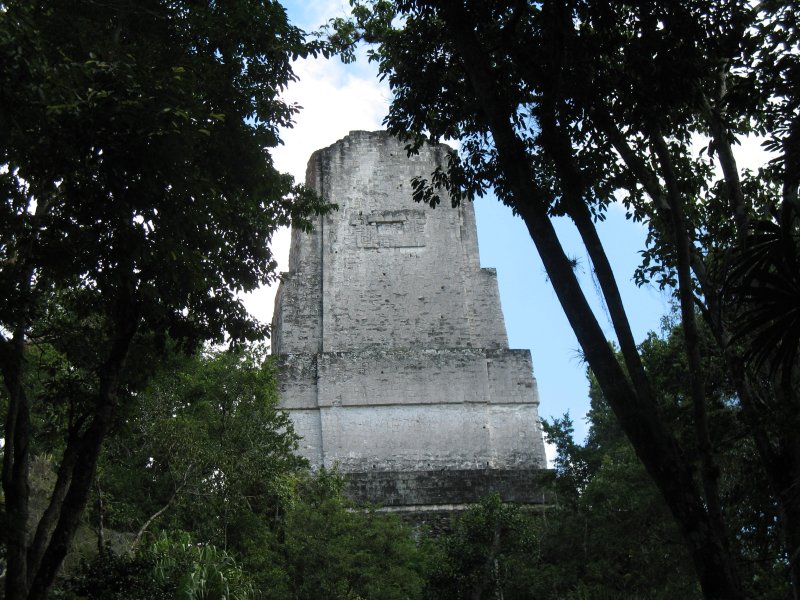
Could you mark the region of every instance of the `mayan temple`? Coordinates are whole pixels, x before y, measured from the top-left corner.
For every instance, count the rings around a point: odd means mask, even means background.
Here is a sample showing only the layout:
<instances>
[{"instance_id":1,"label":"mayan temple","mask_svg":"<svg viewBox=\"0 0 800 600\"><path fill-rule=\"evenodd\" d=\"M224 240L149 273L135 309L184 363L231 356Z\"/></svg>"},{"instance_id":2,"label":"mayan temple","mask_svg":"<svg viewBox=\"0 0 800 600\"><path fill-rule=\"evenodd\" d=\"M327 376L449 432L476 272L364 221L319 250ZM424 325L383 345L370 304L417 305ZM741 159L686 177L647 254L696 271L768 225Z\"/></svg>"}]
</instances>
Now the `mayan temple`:
<instances>
[{"instance_id":1,"label":"mayan temple","mask_svg":"<svg viewBox=\"0 0 800 600\"><path fill-rule=\"evenodd\" d=\"M447 198L435 209L412 202L410 181L416 175L427 177L438 166L445 167L449 149L442 145L426 145L417 156L407 157L402 144L384 132L356 131L329 147L313 153L307 168L307 184L340 208L317 220L313 233L292 232L289 270L277 293L273 324L272 351L280 356L280 405L288 411L302 440L301 451L314 465L337 466L349 476L349 495L397 509L434 510L473 502L490 491L498 491L506 501L541 502L540 475L546 464L538 413L538 398L529 350L509 350L494 269L480 268L474 212L471 202L452 209Z\"/></svg>"}]
</instances>

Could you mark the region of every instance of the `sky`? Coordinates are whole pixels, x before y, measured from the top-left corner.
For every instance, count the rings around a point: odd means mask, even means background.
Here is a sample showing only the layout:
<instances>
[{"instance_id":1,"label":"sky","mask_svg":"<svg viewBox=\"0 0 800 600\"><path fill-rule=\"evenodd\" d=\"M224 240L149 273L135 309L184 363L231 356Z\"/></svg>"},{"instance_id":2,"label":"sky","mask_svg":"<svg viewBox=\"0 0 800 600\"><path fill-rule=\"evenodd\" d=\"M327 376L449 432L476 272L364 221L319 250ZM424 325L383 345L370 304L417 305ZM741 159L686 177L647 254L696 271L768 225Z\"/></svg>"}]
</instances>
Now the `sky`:
<instances>
[{"instance_id":1,"label":"sky","mask_svg":"<svg viewBox=\"0 0 800 600\"><path fill-rule=\"evenodd\" d=\"M474 201L482 266L496 268L503 312L505 318L510 348L530 349L540 397L539 415L547 420L569 413L574 422L576 439L581 442L587 433L585 418L589 405L586 369L577 341L558 302L536 251L521 220L513 216L509 209L493 198L486 197ZM283 145L272 153L277 169L293 174L298 181L304 181L306 163L313 151L329 146L353 130L378 130L386 113L391 94L388 86L378 81L376 64L368 64L363 51L354 65L344 65L337 59L298 60L293 67L299 80L291 85L285 94L285 99L302 107L292 128L282 132ZM650 330L659 330L662 317L671 311L671 296L653 286L635 287L632 276L640 261L639 253L645 246L646 231L643 225L627 220L622 206L611 205L606 220L597 226L615 271L636 341L641 342ZM612 337L610 320L600 300L576 231L566 219L557 219L556 228L569 255L577 260L581 284L608 336ZM284 2L291 21L307 31L315 30L330 18L347 15L348 3L337 0L301 0L294 2ZM247 297L246 305L255 316L266 322L271 321L275 290L267 288ZM289 231L281 231L274 237L272 248L282 271L287 271Z\"/></svg>"}]
</instances>

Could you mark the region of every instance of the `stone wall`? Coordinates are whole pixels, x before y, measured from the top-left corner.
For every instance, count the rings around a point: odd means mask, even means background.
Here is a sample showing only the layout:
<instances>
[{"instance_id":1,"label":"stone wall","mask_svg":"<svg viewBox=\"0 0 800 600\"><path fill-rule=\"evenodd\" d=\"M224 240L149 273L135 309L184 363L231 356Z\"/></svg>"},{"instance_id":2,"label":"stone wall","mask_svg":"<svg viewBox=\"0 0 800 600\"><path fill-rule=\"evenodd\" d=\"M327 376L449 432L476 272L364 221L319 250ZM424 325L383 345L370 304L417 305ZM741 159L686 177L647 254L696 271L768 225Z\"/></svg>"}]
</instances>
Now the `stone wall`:
<instances>
[{"instance_id":1,"label":"stone wall","mask_svg":"<svg viewBox=\"0 0 800 600\"><path fill-rule=\"evenodd\" d=\"M536 410L537 394L534 381L530 375L530 352L520 350L434 349L430 350L370 350L355 352L285 355L280 358L282 376L279 389L283 408L290 410L298 430L303 432L302 453L313 463L330 468L337 464L345 471L374 470L506 467L541 465L544 459L542 445L529 442L541 438Z\"/></svg>"},{"instance_id":2,"label":"stone wall","mask_svg":"<svg viewBox=\"0 0 800 600\"><path fill-rule=\"evenodd\" d=\"M515 503L545 503L551 500L547 484L547 472L537 468L514 469L470 469L410 472L406 471L382 471L350 473L347 488L350 497L359 502L365 503L374 498L382 498L382 507L387 509L434 510L445 505L455 511L466 505L477 503L480 499L492 492L498 493L504 501ZM452 503L455 498L461 501L457 504Z\"/></svg>"},{"instance_id":3,"label":"stone wall","mask_svg":"<svg viewBox=\"0 0 800 600\"><path fill-rule=\"evenodd\" d=\"M280 354L280 399L302 437L302 452L314 465L337 466L351 475L353 495L382 503L395 502L382 495L394 485L404 488L402 503L427 504L426 498L446 499L426 490L447 489L450 503L464 501L467 481L483 481L490 488L505 480L507 489L523 475L546 466L537 409L539 401L528 350L509 350L494 270L480 268L474 212L469 201L453 209L446 198L436 210L412 202L410 180L415 176L428 177L437 166L444 168L450 149L442 145L426 145L417 156L408 157L401 143L384 132L354 132L310 158L306 182L340 209L318 219L312 235L293 231L289 270L277 295L273 332L273 351Z\"/></svg>"},{"instance_id":4,"label":"stone wall","mask_svg":"<svg viewBox=\"0 0 800 600\"><path fill-rule=\"evenodd\" d=\"M456 210L445 204L434 209L412 202L410 180L416 175L427 176L434 167L446 165L447 146L425 146L419 156L408 158L402 145L383 132L354 132L329 148L315 152L308 163L307 183L340 208L317 221L313 234L293 232L289 274L278 295L273 345L276 353L349 351L367 348L446 348L453 347L506 348L507 342L494 269L480 269L473 205L466 201Z\"/></svg>"}]
</instances>

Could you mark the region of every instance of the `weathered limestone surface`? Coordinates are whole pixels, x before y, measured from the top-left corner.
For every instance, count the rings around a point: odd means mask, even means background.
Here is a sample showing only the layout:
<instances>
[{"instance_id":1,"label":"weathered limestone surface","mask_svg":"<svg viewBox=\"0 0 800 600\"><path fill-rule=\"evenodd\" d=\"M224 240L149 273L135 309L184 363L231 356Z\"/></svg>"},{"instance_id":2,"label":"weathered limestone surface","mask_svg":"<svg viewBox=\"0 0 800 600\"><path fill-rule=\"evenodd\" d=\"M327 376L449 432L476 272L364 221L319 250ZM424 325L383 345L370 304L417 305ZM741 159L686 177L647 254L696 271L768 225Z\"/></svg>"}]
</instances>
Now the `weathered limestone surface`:
<instances>
[{"instance_id":1,"label":"weathered limestone surface","mask_svg":"<svg viewBox=\"0 0 800 600\"><path fill-rule=\"evenodd\" d=\"M349 475L348 492L353 499L360 502L374 502L373 498L380 498L382 507L395 511L412 509L435 510L445 507L458 510L466 504L476 503L490 492L498 492L506 502L527 503L547 503L549 499L546 495L544 481L546 471L537 468L495 469L453 469L434 471L379 471L353 473Z\"/></svg>"},{"instance_id":2,"label":"weathered limestone surface","mask_svg":"<svg viewBox=\"0 0 800 600\"><path fill-rule=\"evenodd\" d=\"M538 398L529 351L509 350L494 269L480 269L474 213L470 202L453 210L446 198L436 210L412 202L410 181L415 175L426 177L438 166L446 166L448 148L429 144L416 156L408 158L401 144L384 132L356 132L310 157L306 183L339 206L339 210L318 219L313 234L293 233L289 269L278 292L273 327L273 352L281 355L280 399L302 437L302 452L315 465L338 466L351 475L351 492L359 499L395 505L432 504L470 502L478 489L515 489L535 502L540 494L533 483L512 487L511 482L546 465L537 409Z\"/></svg>"}]
</instances>

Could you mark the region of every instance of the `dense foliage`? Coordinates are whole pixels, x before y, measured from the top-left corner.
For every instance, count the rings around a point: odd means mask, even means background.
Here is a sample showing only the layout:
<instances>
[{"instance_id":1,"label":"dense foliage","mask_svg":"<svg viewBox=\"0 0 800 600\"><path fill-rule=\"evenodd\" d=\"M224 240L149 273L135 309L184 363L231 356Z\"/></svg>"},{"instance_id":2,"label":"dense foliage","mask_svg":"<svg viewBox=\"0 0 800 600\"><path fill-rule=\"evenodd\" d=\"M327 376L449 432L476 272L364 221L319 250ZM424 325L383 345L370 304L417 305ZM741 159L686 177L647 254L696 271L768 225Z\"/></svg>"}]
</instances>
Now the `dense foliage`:
<instances>
[{"instance_id":1,"label":"dense foliage","mask_svg":"<svg viewBox=\"0 0 800 600\"><path fill-rule=\"evenodd\" d=\"M93 535L83 538L104 548L80 568L71 567L58 593L62 596L140 598L181 595L196 598L444 598L575 599L697 598L702 595L688 555L666 505L627 441L594 378L590 377L592 405L587 441L576 443L568 416L545 424L547 436L556 447L552 505L538 508L504 505L496 495L489 496L433 533L423 525L412 529L392 515L353 505L342 497L344 481L338 473L323 471L312 477L292 454L294 437L281 414L275 411L274 381L268 361L262 365L256 355L236 351L191 358L174 354L142 394L139 411L128 414L113 432L100 463L98 486L86 522ZM710 377L707 384L710 419L717 440L724 445L721 486L727 520L738 525L732 541L748 596L778 600L790 594L775 512L732 395L733 390L705 329L702 358ZM658 387L660 407L675 423L676 434L689 448L694 439L687 381L679 376L687 362L680 327L666 321L663 336L651 335L640 348L645 366ZM241 456L249 475L242 478L234 457ZM191 463L197 473L185 473Z\"/></svg>"},{"instance_id":2,"label":"dense foliage","mask_svg":"<svg viewBox=\"0 0 800 600\"><path fill-rule=\"evenodd\" d=\"M188 355L170 345L149 380L117 416L100 457L88 506L54 594L58 598L269 598L421 598L424 589L427 555L410 530L393 516L357 508L342 496L344 481L340 474L323 470L312 476L304 460L295 455L298 440L285 413L278 411L274 369L259 351L231 350ZM35 460L31 483L36 491L48 495L55 484L57 464L51 458ZM38 448L55 448L59 440L46 435L48 414L33 413ZM32 501L32 511L43 511L47 505Z\"/></svg>"},{"instance_id":3,"label":"dense foliage","mask_svg":"<svg viewBox=\"0 0 800 600\"><path fill-rule=\"evenodd\" d=\"M723 470L730 450L712 423L699 321L705 322L734 392L730 397L747 429L777 513L795 597L800 595L800 442L796 432L800 423L800 299L797 262L800 245L800 84L800 40L796 2L783 0L755 3L715 0L665 3L518 1L491 3L474 0L354 1L353 20L333 22L336 42L366 40L394 94L386 125L408 141L411 153L429 138L458 140L461 150L445 170L414 182L416 200L436 205L444 188L456 201L491 191L523 219L600 389L675 520L708 598L743 598L746 585L734 542L739 525L725 505ZM659 390L633 338L613 271L594 225L610 202L623 201L631 218L647 223L650 236L638 277L675 291L686 358L680 378L686 380L692 436L685 436L664 409ZM613 352L584 294L550 220L555 215L572 219L588 253L621 353ZM737 166L737 144L748 135L759 135L775 158L757 173L744 171Z\"/></svg>"},{"instance_id":4,"label":"dense foliage","mask_svg":"<svg viewBox=\"0 0 800 600\"><path fill-rule=\"evenodd\" d=\"M555 464L559 512L566 519L561 528L583 530L582 554L554 545L544 555L559 576L580 581L582 586L607 590L615 586L643 597L694 597L699 595L688 558L682 547L680 533L671 520L668 508L637 458L608 405L594 377L590 377L591 409L587 417L591 427L585 445L574 442L569 416L544 424L549 440L559 448ZM791 595L782 541L774 525L778 516L734 396L734 391L707 328L703 330L702 358L707 376L706 389L712 435L720 450L720 490L726 520L735 531L732 542L747 597L780 599ZM695 468L700 468L700 458L694 447L691 396L685 376L686 358L681 327L666 320L662 337L652 333L641 346L642 360L657 389L660 408L671 421L682 444L690 451ZM602 557L586 563L587 555Z\"/></svg>"},{"instance_id":5,"label":"dense foliage","mask_svg":"<svg viewBox=\"0 0 800 600\"><path fill-rule=\"evenodd\" d=\"M89 517L113 529L137 532L131 547L135 548L154 522L171 530L190 531L195 537L223 548L243 548L259 520L267 523L290 492L291 480L306 463L294 454L298 442L287 416L276 409L277 399L273 369L259 353L236 350L189 357L177 353L170 355L111 433L99 463L96 491L98 503Z\"/></svg>"},{"instance_id":6,"label":"dense foliage","mask_svg":"<svg viewBox=\"0 0 800 600\"><path fill-rule=\"evenodd\" d=\"M418 595L422 587L420 553L409 532L397 520L366 511L355 511L342 495L343 477L324 471L310 476L305 461L295 455L297 438L285 413L276 410L275 370L257 354L239 350L194 357L172 356L141 394L135 410L112 433L99 465L98 502L88 516L99 535L100 527L129 534L130 544L115 551L133 552L146 557L151 536L181 537L189 531L195 544L230 553L258 592L257 598L343 598L357 594L365 598L401 598Z\"/></svg>"},{"instance_id":7,"label":"dense foliage","mask_svg":"<svg viewBox=\"0 0 800 600\"><path fill-rule=\"evenodd\" d=\"M273 232L282 225L306 228L323 203L272 166L269 150L279 144L278 129L290 125L296 109L279 96L293 78L290 60L324 50L322 43L305 41L304 32L290 25L280 3L243 0L232 3L111 0L107 2L3 0L0 4L0 365L5 419L2 482L5 503L3 533L7 559L6 598L45 598L78 526L90 490L101 446L118 413L134 402L169 338L189 350L208 342L262 338L266 327L251 320L241 303L241 293L275 280L275 263L268 247ZM58 473L49 504L37 524L30 515L29 466L33 453L57 452ZM40 443L38 418L46 421L49 445Z\"/></svg>"},{"instance_id":8,"label":"dense foliage","mask_svg":"<svg viewBox=\"0 0 800 600\"><path fill-rule=\"evenodd\" d=\"M556 507L532 515L488 497L433 540L391 516L350 505L336 473L309 474L294 453L295 436L276 404L272 374L259 355L239 348L266 332L246 314L239 295L276 278L268 241L279 225L306 226L326 205L273 167L269 153L296 110L279 96L292 79L291 58L329 52L325 42L308 42L276 2L0 0L0 400L5 413L2 477L6 599L45 598L78 533L89 531L97 557L66 571L58 593L66 597L465 598L780 598L800 595L800 199L800 9L791 0L694 0L676 3L373 0L354 3L354 20L336 22L335 45L366 39L395 95L386 124L416 150L426 137L459 139L462 149L446 169L414 182L415 199L436 205L444 186L456 201L492 191L525 221L594 376L591 435L584 446L574 442L568 418L549 424L547 433L558 447ZM673 289L679 313L666 335L636 346L595 222L618 199L650 230L638 278ZM615 331L619 352L606 340L549 220L554 216L570 217L582 236ZM736 143L754 133L762 138L775 159L756 173L737 167ZM201 354L206 342L230 342L237 351Z\"/></svg>"},{"instance_id":9,"label":"dense foliage","mask_svg":"<svg viewBox=\"0 0 800 600\"><path fill-rule=\"evenodd\" d=\"M493 494L463 513L453 515L449 526L432 532L423 524L412 529L393 515L354 505L343 497L344 478L334 472L308 473L302 461L294 457L295 437L284 415L275 410L274 372L258 353L239 350L190 357L173 350L140 394L137 405L116 423L101 457L97 480L75 553L85 558L79 567L72 559L54 596L58 598L219 598L374 599L394 598L445 599L580 599L699 598L701 593L678 528L613 415L595 379L590 378L592 405L587 442L576 443L568 416L546 424L547 437L557 448L551 505L537 508L505 505ZM733 543L749 597L779 600L790 594L774 509L732 396L732 389L713 344L705 338L702 357L710 376L707 387L714 437L725 445L721 491L728 521L738 524ZM679 376L686 363L680 327L667 322L662 336L651 335L641 348L644 364L659 389L659 401L683 443L694 443L687 381ZM34 484L42 489L53 483L47 464L37 464Z\"/></svg>"}]
</instances>

